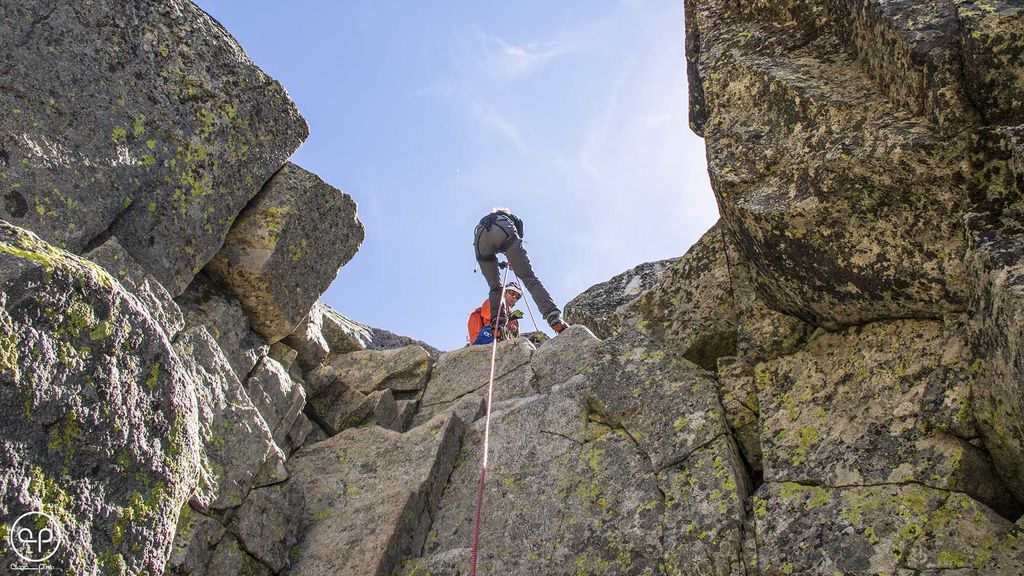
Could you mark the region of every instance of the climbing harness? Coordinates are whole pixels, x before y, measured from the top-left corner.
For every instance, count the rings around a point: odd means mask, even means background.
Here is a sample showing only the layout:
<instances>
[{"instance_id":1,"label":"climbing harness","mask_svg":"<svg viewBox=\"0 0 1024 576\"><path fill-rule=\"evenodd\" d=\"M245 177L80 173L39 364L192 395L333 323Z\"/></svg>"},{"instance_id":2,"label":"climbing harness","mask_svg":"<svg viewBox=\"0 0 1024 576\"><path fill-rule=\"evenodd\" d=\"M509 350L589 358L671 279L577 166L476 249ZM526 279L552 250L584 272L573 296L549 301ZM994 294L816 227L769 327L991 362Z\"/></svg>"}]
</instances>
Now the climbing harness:
<instances>
[{"instance_id":1,"label":"climbing harness","mask_svg":"<svg viewBox=\"0 0 1024 576\"><path fill-rule=\"evenodd\" d=\"M488 387L482 462L477 494L471 550L471 567L470 576L476 576L477 570L479 535L486 473L487 469L489 442L489 434L494 376L496 353L498 340L496 337L492 344L492 351L490 363L490 373ZM499 302L498 313L494 318L500 318L505 305L503 296ZM508 268L505 268L505 272L503 277L501 294L504 295L508 274Z\"/></svg>"}]
</instances>

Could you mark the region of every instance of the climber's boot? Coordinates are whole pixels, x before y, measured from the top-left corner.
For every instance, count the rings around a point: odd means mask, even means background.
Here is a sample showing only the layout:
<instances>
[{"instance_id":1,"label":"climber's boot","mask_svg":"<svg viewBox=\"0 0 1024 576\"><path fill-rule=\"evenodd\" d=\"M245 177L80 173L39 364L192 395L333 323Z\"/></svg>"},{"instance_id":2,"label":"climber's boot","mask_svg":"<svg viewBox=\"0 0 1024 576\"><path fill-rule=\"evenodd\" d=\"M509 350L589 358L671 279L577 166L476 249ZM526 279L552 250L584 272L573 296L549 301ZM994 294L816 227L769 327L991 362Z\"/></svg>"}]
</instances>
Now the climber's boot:
<instances>
[{"instance_id":1,"label":"climber's boot","mask_svg":"<svg viewBox=\"0 0 1024 576\"><path fill-rule=\"evenodd\" d=\"M566 329L569 325L563 321L559 313L555 313L550 315L547 319L549 325L556 333L560 333Z\"/></svg>"}]
</instances>

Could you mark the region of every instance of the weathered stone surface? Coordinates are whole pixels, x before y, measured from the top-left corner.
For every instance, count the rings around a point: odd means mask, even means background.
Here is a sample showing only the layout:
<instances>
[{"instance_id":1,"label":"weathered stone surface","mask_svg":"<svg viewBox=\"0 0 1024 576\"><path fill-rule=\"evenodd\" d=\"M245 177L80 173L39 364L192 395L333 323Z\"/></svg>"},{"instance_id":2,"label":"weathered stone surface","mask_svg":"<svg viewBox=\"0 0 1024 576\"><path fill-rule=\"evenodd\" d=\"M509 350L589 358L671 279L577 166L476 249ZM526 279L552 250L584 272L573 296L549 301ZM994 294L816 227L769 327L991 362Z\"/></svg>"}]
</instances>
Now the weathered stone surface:
<instances>
[{"instance_id":1,"label":"weathered stone surface","mask_svg":"<svg viewBox=\"0 0 1024 576\"><path fill-rule=\"evenodd\" d=\"M205 515L186 504L181 510L178 523L176 535L167 566L173 574L201 574L206 572L212 558L214 549L223 538L227 529L218 521Z\"/></svg>"},{"instance_id":2,"label":"weathered stone surface","mask_svg":"<svg viewBox=\"0 0 1024 576\"><path fill-rule=\"evenodd\" d=\"M829 15L840 38L860 66L874 82L875 86L900 108L927 119L942 129L952 130L975 121L976 113L968 102L963 85L958 33L957 11L954 2L930 3L901 3L872 0L867 2L851 1L829 3Z\"/></svg>"},{"instance_id":3,"label":"weathered stone surface","mask_svg":"<svg viewBox=\"0 0 1024 576\"><path fill-rule=\"evenodd\" d=\"M682 463L659 472L657 476L665 499L664 524L664 574L711 574L725 576L744 573L745 567L750 564L749 552L743 549L747 536L745 503L751 491L744 466L734 442L727 436L720 436L704 447L700 448Z\"/></svg>"},{"instance_id":4,"label":"weathered stone surface","mask_svg":"<svg viewBox=\"0 0 1024 576\"><path fill-rule=\"evenodd\" d=\"M336 310L325 304L317 301L312 308L319 310L322 324L321 329L323 336L334 354L342 354L368 348L372 340L372 335L369 327L349 319Z\"/></svg>"},{"instance_id":5,"label":"weathered stone surface","mask_svg":"<svg viewBox=\"0 0 1024 576\"><path fill-rule=\"evenodd\" d=\"M304 532L290 573L308 575L386 575L399 568L402 558L422 548L433 515L458 453L464 424L455 417L438 417L423 426L401 434L375 426L344 431L330 439L304 448L288 462L292 480L303 490L306 506L302 520Z\"/></svg>"},{"instance_id":6,"label":"weathered stone surface","mask_svg":"<svg viewBox=\"0 0 1024 576\"><path fill-rule=\"evenodd\" d=\"M272 344L291 333L334 278L338 269L353 257L363 239L363 227L356 217L356 206L351 197L294 164L288 163L275 174L234 222L222 248L207 266L208 273L225 284L246 310L253 328Z\"/></svg>"},{"instance_id":7,"label":"weathered stone surface","mask_svg":"<svg viewBox=\"0 0 1024 576\"><path fill-rule=\"evenodd\" d=\"M271 576L272 572L263 564L244 550L237 539L233 534L227 533L213 552L211 561L208 567L208 574L229 574L241 576Z\"/></svg>"},{"instance_id":8,"label":"weathered stone surface","mask_svg":"<svg viewBox=\"0 0 1024 576\"><path fill-rule=\"evenodd\" d=\"M372 421L380 426L397 431L393 425L398 416L398 408L393 395L389 389L370 393L367 398L372 408Z\"/></svg>"},{"instance_id":9,"label":"weathered stone surface","mask_svg":"<svg viewBox=\"0 0 1024 576\"><path fill-rule=\"evenodd\" d=\"M402 566L404 576L423 576L432 575L437 576L470 574L471 548L455 548L427 557L409 558Z\"/></svg>"},{"instance_id":10,"label":"weathered stone surface","mask_svg":"<svg viewBox=\"0 0 1024 576\"><path fill-rule=\"evenodd\" d=\"M204 274L199 273L185 292L176 299L185 315L187 324L191 326L204 326L214 338L229 361L238 379L245 380L261 356L266 355L268 350L266 343L261 337L250 329L247 316L236 299L227 294Z\"/></svg>"},{"instance_id":11,"label":"weathered stone surface","mask_svg":"<svg viewBox=\"0 0 1024 576\"><path fill-rule=\"evenodd\" d=\"M187 372L196 383L204 458L208 466L199 488L192 498L192 505L201 511L230 509L239 506L251 489L282 481L286 478L283 462L285 457L274 442L266 423L244 390L215 341L203 326L184 330L174 344L184 361Z\"/></svg>"},{"instance_id":12,"label":"weathered stone surface","mask_svg":"<svg viewBox=\"0 0 1024 576\"><path fill-rule=\"evenodd\" d=\"M455 403L462 397L473 392L486 396L490 372L491 346L471 346L442 355L434 367L422 397L416 422L422 422ZM534 377L530 363L536 348L522 337L517 339L498 342L494 375L493 401L497 401L533 395L537 392L532 383Z\"/></svg>"},{"instance_id":13,"label":"weathered stone surface","mask_svg":"<svg viewBox=\"0 0 1024 576\"><path fill-rule=\"evenodd\" d=\"M836 488L787 483L764 483L754 498L760 567L764 574L878 574L898 571L979 569L1007 548L1012 528L1011 523L963 494L938 490L915 484ZM814 542L815 546L793 546L794 542Z\"/></svg>"},{"instance_id":14,"label":"weathered stone surface","mask_svg":"<svg viewBox=\"0 0 1024 576\"><path fill-rule=\"evenodd\" d=\"M167 336L171 338L184 328L184 318L180 309L167 290L124 250L115 238L111 237L98 247L88 252L84 256L103 267L120 282L122 286L136 296L156 322L160 325Z\"/></svg>"},{"instance_id":15,"label":"weathered stone surface","mask_svg":"<svg viewBox=\"0 0 1024 576\"><path fill-rule=\"evenodd\" d=\"M997 480L988 455L967 441L978 436L971 414L968 351L956 325L927 321L898 321L889 323L875 323L834 334L820 333L801 352L757 366L757 381L765 480L831 486L850 486L913 482L936 488L964 492L1001 510L1011 503Z\"/></svg>"},{"instance_id":16,"label":"weathered stone surface","mask_svg":"<svg viewBox=\"0 0 1024 576\"><path fill-rule=\"evenodd\" d=\"M480 534L480 565L495 573L556 573L575 570L593 574L593 565L613 562L622 574L631 566L639 570L656 565L660 558L657 528L663 502L647 460L625 433L599 426L590 434L584 380L579 378L568 384L555 387L550 394L503 402L508 406L493 413L490 434L490 459L484 498L488 511L504 511L487 515ZM463 547L470 541L485 422L480 420L467 435L455 469L434 522L424 554L427 562L436 554Z\"/></svg>"},{"instance_id":17,"label":"weathered stone surface","mask_svg":"<svg viewBox=\"0 0 1024 576\"><path fill-rule=\"evenodd\" d=\"M617 339L603 342L586 377L590 384L589 390L591 417L614 427L622 427L629 431L642 451L648 455L655 470L660 470L684 460L695 450L728 433L725 413L718 398L717 385L711 374L685 360L668 352L656 342L639 339Z\"/></svg>"},{"instance_id":18,"label":"weathered stone surface","mask_svg":"<svg viewBox=\"0 0 1024 576\"><path fill-rule=\"evenodd\" d=\"M554 386L567 381L584 370L592 360L592 355L600 341L586 326L573 325L553 339L544 342L532 356L531 364L535 377L534 387L541 393L547 393Z\"/></svg>"},{"instance_id":19,"label":"weathered stone surface","mask_svg":"<svg viewBox=\"0 0 1024 576\"><path fill-rule=\"evenodd\" d=\"M121 245L173 295L181 293L196 272L218 251L234 218L302 142L309 131L283 88L255 67L224 28L189 1L133 4L105 0L89 4L32 2L4 3L0 17L4 25L0 40L0 107L7 112L0 121L0 185L5 191L0 216L35 231L52 243L79 253L108 230L116 235Z\"/></svg>"},{"instance_id":20,"label":"weathered stone surface","mask_svg":"<svg viewBox=\"0 0 1024 576\"><path fill-rule=\"evenodd\" d=\"M845 2L817 3L858 40L854 47L832 34L830 27L802 26L794 14L768 14L756 7L746 14L729 2L690 2L688 25L697 38L690 55L702 88L709 167L722 218L754 272L754 281L769 307L830 328L887 318L934 317L964 308L966 297L962 256L965 246L958 226L966 195L962 158L967 157L967 138L933 125L923 105L938 114L950 113L949 125L958 128L954 108L942 99L957 96L942 88L947 78L941 65L928 77L928 58L874 62L886 70L870 73L857 58L858 49L866 58L884 48L888 37L876 38L880 31L907 26L885 24L917 14L917 4L891 4L897 15L876 15L874 1L859 23L843 20ZM930 41L936 41L932 54L938 59L953 36L897 32L906 50L927 52ZM881 94L877 81L902 76L899 82L887 82L894 94ZM935 79L922 89L912 90L921 76ZM903 101L920 100L936 97L912 109Z\"/></svg>"},{"instance_id":21,"label":"weathered stone surface","mask_svg":"<svg viewBox=\"0 0 1024 576\"><path fill-rule=\"evenodd\" d=\"M302 514L304 503L302 491L292 481L253 490L239 509L232 527L242 548L276 574L289 566L289 552L296 543L299 520Z\"/></svg>"},{"instance_id":22,"label":"weathered stone surface","mask_svg":"<svg viewBox=\"0 0 1024 576\"><path fill-rule=\"evenodd\" d=\"M745 460L753 471L763 471L759 421L760 411L754 377L754 367L743 360L733 357L724 357L718 359L718 377L720 398L733 436Z\"/></svg>"},{"instance_id":23,"label":"weathered stone surface","mask_svg":"<svg viewBox=\"0 0 1024 576\"><path fill-rule=\"evenodd\" d=\"M1020 501L1024 502L1024 367L1024 277L1024 241L1019 235L1000 230L975 218L971 223L972 243L969 264L974 282L971 301L974 315L971 323L972 347L978 359L973 366L972 394L976 417L1001 478Z\"/></svg>"},{"instance_id":24,"label":"weathered stone surface","mask_svg":"<svg viewBox=\"0 0 1024 576\"><path fill-rule=\"evenodd\" d=\"M395 334L389 331L374 327L349 319L336 310L325 304L319 302L313 306L320 307L323 321L322 332L330 347L332 353L339 354L365 349L382 350L401 348L413 345L418 345L428 352L432 358L437 359L443 352L421 341Z\"/></svg>"},{"instance_id":25,"label":"weathered stone surface","mask_svg":"<svg viewBox=\"0 0 1024 576\"><path fill-rule=\"evenodd\" d=\"M664 275L679 259L675 258L645 263L620 274L607 281L591 287L568 302L564 309L565 318L571 324L582 324L600 338L606 338L618 330L618 319L613 316L617 309L635 300L658 284Z\"/></svg>"},{"instance_id":26,"label":"weathered stone surface","mask_svg":"<svg viewBox=\"0 0 1024 576\"><path fill-rule=\"evenodd\" d=\"M397 415L388 427L398 432L405 432L410 428L416 413L418 406L418 400L396 400L396 407ZM468 423L473 420L463 420Z\"/></svg>"},{"instance_id":27,"label":"weathered stone surface","mask_svg":"<svg viewBox=\"0 0 1024 576\"><path fill-rule=\"evenodd\" d=\"M318 431L322 434L323 433L316 424L311 421L305 412L299 414L289 432L287 440L288 447L288 455L290 455L314 438ZM318 439L312 441L318 441Z\"/></svg>"},{"instance_id":28,"label":"weathered stone surface","mask_svg":"<svg viewBox=\"0 0 1024 576\"><path fill-rule=\"evenodd\" d=\"M276 444L287 456L301 445L301 440L292 436L292 430L300 417L304 418L302 412L306 401L305 392L301 385L293 381L279 363L268 357L263 357L252 371L246 383L247 395L266 423Z\"/></svg>"},{"instance_id":29,"label":"weathered stone surface","mask_svg":"<svg viewBox=\"0 0 1024 576\"><path fill-rule=\"evenodd\" d=\"M715 370L715 361L719 356L736 356L737 308L734 301L728 257L728 246L724 239L722 225L716 224L676 262L665 271L660 282L636 300L620 309L618 325L625 331L637 331L671 345L689 360L709 370Z\"/></svg>"},{"instance_id":30,"label":"weathered stone surface","mask_svg":"<svg viewBox=\"0 0 1024 576\"><path fill-rule=\"evenodd\" d=\"M179 511L195 487L200 451L195 386L164 334L142 304L99 266L47 244L31 233L0 220L0 488L0 525L5 535L21 514L42 509L54 516L63 531L64 542L48 562L55 570L77 573L130 571L160 573L168 557ZM2 560L3 571L18 560L5 544Z\"/></svg>"},{"instance_id":31,"label":"weathered stone surface","mask_svg":"<svg viewBox=\"0 0 1024 576\"><path fill-rule=\"evenodd\" d=\"M1024 124L1024 99L1021 88L1024 84L1024 11L1019 3L1003 0L986 2L959 2L956 7L960 28L960 39L963 44L963 69L966 87L971 101L978 108L985 122L993 124L1016 125Z\"/></svg>"},{"instance_id":32,"label":"weathered stone surface","mask_svg":"<svg viewBox=\"0 0 1024 576\"><path fill-rule=\"evenodd\" d=\"M396 392L415 392L423 389L430 377L433 362L429 354L419 346L414 345L397 349L387 350L362 350L332 357L316 374L330 374L332 378L342 381L365 395L378 390L390 389Z\"/></svg>"},{"instance_id":33,"label":"weathered stone surface","mask_svg":"<svg viewBox=\"0 0 1024 576\"><path fill-rule=\"evenodd\" d=\"M307 411L311 409L315 415L314 419L328 435L333 435L340 431L360 424L373 413L373 405L365 395L352 388L342 380L332 377L328 368L322 367L311 373L308 382Z\"/></svg>"},{"instance_id":34,"label":"weathered stone surface","mask_svg":"<svg viewBox=\"0 0 1024 576\"><path fill-rule=\"evenodd\" d=\"M316 302L306 316L300 322L295 331L284 339L284 343L294 349L297 353L297 359L302 370L311 370L320 364L330 353L330 348L322 333L323 318L322 309Z\"/></svg>"},{"instance_id":35,"label":"weathered stone surface","mask_svg":"<svg viewBox=\"0 0 1024 576\"><path fill-rule=\"evenodd\" d=\"M721 423L702 445L691 445L686 424L677 427L674 422L655 423L653 418L608 411L609 406L621 407L626 412L641 412L640 400L628 407L619 395L628 394L631 375L610 371L607 380L599 380L600 368L553 387L548 394L496 402L490 430L490 453L485 497L487 512L480 539L480 565L492 573L679 574L704 573L729 574L741 557L744 482L743 465ZM419 574L413 568L449 570L465 564L456 555L470 539L484 428L482 419L468 434L421 558L408 561L405 574ZM673 388L668 376L651 383L652 390L665 389L665 394L649 400L652 405L663 404ZM685 412L685 400L677 400L665 413L682 414L711 423L704 411ZM675 445L690 445L685 457L676 459ZM638 380L657 373L644 371L645 363L639 360ZM625 390L614 390L608 385L619 378ZM713 388L707 388L710 400L716 401Z\"/></svg>"}]
</instances>

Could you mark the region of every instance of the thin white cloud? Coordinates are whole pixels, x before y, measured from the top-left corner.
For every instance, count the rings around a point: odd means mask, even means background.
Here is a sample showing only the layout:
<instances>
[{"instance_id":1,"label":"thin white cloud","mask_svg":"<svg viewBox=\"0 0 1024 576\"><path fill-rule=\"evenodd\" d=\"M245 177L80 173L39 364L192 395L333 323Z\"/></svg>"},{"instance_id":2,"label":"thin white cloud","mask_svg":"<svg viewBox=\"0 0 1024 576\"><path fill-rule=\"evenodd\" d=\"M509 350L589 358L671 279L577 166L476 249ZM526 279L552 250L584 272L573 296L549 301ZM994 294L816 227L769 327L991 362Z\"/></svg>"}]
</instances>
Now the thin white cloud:
<instances>
[{"instance_id":1,"label":"thin white cloud","mask_svg":"<svg viewBox=\"0 0 1024 576\"><path fill-rule=\"evenodd\" d=\"M521 151L525 153L529 151L517 126L497 109L493 104L471 90L467 90L462 92L466 112L473 121L481 128L495 132L503 137Z\"/></svg>"},{"instance_id":2,"label":"thin white cloud","mask_svg":"<svg viewBox=\"0 0 1024 576\"><path fill-rule=\"evenodd\" d=\"M571 40L560 39L516 45L505 40L477 29L476 35L481 47L477 60L479 67L492 76L509 79L525 76L539 69L549 62L559 57L570 54L578 50L578 45Z\"/></svg>"},{"instance_id":3,"label":"thin white cloud","mask_svg":"<svg viewBox=\"0 0 1024 576\"><path fill-rule=\"evenodd\" d=\"M530 151L517 125L498 109L496 105L469 86L470 82L460 81L439 82L413 92L411 96L429 96L443 100L481 134L497 134L524 153Z\"/></svg>"}]
</instances>

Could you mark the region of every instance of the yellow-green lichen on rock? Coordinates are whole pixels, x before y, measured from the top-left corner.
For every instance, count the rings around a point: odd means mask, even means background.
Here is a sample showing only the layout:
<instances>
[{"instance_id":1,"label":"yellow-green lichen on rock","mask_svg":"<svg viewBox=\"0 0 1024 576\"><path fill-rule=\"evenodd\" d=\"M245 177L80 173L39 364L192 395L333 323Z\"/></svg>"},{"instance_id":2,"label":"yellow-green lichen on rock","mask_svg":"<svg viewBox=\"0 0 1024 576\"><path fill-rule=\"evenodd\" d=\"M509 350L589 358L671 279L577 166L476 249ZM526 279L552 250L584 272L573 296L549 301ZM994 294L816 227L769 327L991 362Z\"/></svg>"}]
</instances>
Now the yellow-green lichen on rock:
<instances>
[{"instance_id":1,"label":"yellow-green lichen on rock","mask_svg":"<svg viewBox=\"0 0 1024 576\"><path fill-rule=\"evenodd\" d=\"M64 544L51 559L52 566L77 573L90 572L114 557L127 572L161 572L173 534L175 513L193 489L197 450L195 397L165 336L140 303L97 265L44 243L32 233L0 221L0 321L4 325L0 375L0 405L17 407L0 420L0 441L3 445L3 487L27 486L27 490L0 490L6 524L25 512L42 509L55 517L65 533ZM117 520L125 509L141 512L132 494L142 494L148 519L127 525ZM169 367L147 385L146 361ZM164 451L168 440L178 445L173 456Z\"/></svg>"}]
</instances>

